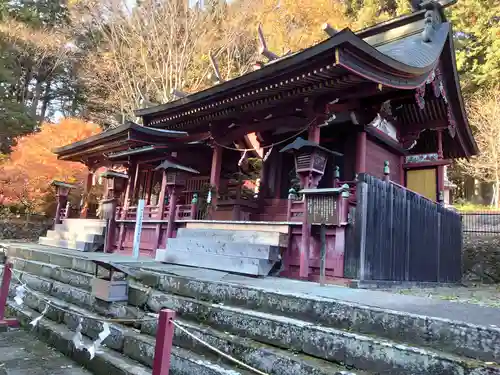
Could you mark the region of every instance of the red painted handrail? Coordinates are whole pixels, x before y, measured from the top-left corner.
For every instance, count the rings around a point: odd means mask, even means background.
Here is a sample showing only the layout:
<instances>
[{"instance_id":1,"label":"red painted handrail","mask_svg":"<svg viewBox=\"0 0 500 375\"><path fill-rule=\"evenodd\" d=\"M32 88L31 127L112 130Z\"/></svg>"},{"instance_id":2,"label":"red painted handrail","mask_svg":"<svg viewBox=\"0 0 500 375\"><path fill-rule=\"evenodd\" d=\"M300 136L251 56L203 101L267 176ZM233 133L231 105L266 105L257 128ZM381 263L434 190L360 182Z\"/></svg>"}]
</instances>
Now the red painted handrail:
<instances>
[{"instance_id":1,"label":"red painted handrail","mask_svg":"<svg viewBox=\"0 0 500 375\"><path fill-rule=\"evenodd\" d=\"M171 361L171 353L175 328L173 322L175 318L175 311L164 309L160 311L156 336L155 356L153 362L153 368L152 375L168 375Z\"/></svg>"},{"instance_id":2,"label":"red painted handrail","mask_svg":"<svg viewBox=\"0 0 500 375\"><path fill-rule=\"evenodd\" d=\"M9 261L4 264L2 279L2 283L0 287L0 326L17 326L18 324L17 319L6 319L5 316L7 301L9 292L9 288L12 277L12 265Z\"/></svg>"}]
</instances>

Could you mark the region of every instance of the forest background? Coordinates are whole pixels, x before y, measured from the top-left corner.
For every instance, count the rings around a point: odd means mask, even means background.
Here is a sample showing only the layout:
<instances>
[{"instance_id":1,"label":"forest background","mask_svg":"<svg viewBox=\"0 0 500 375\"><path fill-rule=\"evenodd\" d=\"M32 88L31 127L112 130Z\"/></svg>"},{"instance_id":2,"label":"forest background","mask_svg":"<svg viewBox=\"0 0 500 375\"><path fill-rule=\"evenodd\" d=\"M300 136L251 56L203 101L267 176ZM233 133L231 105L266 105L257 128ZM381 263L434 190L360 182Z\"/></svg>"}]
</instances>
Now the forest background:
<instances>
[{"instance_id":1,"label":"forest background","mask_svg":"<svg viewBox=\"0 0 500 375\"><path fill-rule=\"evenodd\" d=\"M130 120L137 121L132 110L173 100L172 89L190 93L211 86L209 52L216 57L223 78L227 80L247 73L258 58L257 26L261 24L269 49L279 54L308 47L326 38L320 26L326 22L336 29L349 28L358 30L411 11L408 0L208 0L196 3L180 0L0 0L0 203L30 213L47 213L53 206L51 179L82 181L85 171L82 165L57 161L51 150ZM456 196L466 198L469 181L482 182L493 191L486 203L498 206L500 191L500 2L496 0L461 0L447 11L447 16L453 23L458 68L470 121L482 154L467 161L459 161L452 167L450 176L457 185Z\"/></svg>"}]
</instances>

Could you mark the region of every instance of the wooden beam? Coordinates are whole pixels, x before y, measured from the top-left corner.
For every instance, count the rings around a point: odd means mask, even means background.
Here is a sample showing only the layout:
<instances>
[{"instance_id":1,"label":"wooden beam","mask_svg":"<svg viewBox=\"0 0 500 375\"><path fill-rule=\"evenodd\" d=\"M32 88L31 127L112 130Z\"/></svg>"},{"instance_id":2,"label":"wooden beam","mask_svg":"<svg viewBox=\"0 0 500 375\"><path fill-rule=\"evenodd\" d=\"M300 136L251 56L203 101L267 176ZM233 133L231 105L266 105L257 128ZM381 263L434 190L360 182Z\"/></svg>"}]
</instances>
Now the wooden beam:
<instances>
[{"instance_id":1,"label":"wooden beam","mask_svg":"<svg viewBox=\"0 0 500 375\"><path fill-rule=\"evenodd\" d=\"M189 94L180 91L176 89L172 89L171 92L172 95L178 98L183 98L187 96Z\"/></svg>"},{"instance_id":2,"label":"wooden beam","mask_svg":"<svg viewBox=\"0 0 500 375\"><path fill-rule=\"evenodd\" d=\"M278 58L279 56L268 50L266 42L263 33L261 25L259 23L258 30L258 34L260 45L259 49L259 53L261 54L270 60L274 60Z\"/></svg>"},{"instance_id":3,"label":"wooden beam","mask_svg":"<svg viewBox=\"0 0 500 375\"><path fill-rule=\"evenodd\" d=\"M214 72L215 80L216 78L216 83L220 83L224 81L221 77L218 65L212 53L210 52L209 51L209 56L210 62Z\"/></svg>"},{"instance_id":4,"label":"wooden beam","mask_svg":"<svg viewBox=\"0 0 500 375\"><path fill-rule=\"evenodd\" d=\"M332 37L337 34L338 31L330 26L328 23L324 23L322 26L322 30L331 37Z\"/></svg>"},{"instance_id":5,"label":"wooden beam","mask_svg":"<svg viewBox=\"0 0 500 375\"><path fill-rule=\"evenodd\" d=\"M224 135L216 139L218 143L222 144L232 142L233 140L241 138L250 133L264 132L265 131L274 129L285 126L299 129L307 124L307 119L300 117L289 116L285 117L249 124L243 125L229 132L225 132Z\"/></svg>"}]
</instances>

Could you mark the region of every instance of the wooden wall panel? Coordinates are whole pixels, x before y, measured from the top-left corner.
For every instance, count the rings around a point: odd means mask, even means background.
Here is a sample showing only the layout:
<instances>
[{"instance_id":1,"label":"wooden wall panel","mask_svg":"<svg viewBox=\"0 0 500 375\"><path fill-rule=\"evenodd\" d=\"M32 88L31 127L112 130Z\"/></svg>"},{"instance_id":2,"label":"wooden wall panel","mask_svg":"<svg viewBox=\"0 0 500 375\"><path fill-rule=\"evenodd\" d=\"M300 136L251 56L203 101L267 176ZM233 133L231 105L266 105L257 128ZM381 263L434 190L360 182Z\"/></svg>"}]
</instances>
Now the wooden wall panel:
<instances>
[{"instance_id":1,"label":"wooden wall panel","mask_svg":"<svg viewBox=\"0 0 500 375\"><path fill-rule=\"evenodd\" d=\"M389 161L390 171L390 179L399 184L401 183L401 162L400 155L389 149L384 147L368 137L366 148L366 173L379 178L383 178L384 161Z\"/></svg>"}]
</instances>

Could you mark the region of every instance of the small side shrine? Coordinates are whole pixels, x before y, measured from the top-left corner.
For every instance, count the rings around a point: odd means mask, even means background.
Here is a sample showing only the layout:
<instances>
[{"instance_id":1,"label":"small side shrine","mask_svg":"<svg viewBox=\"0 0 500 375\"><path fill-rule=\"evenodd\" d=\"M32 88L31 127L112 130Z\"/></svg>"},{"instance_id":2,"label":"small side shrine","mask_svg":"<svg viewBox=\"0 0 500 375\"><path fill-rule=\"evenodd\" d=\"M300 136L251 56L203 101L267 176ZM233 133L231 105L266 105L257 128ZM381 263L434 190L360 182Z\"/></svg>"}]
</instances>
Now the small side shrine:
<instances>
[{"instance_id":1,"label":"small side shrine","mask_svg":"<svg viewBox=\"0 0 500 375\"><path fill-rule=\"evenodd\" d=\"M52 182L52 186L55 186L56 192L57 205L55 218L54 220L54 224L60 224L62 221L62 219L68 217L69 213L69 205L68 198L70 191L76 187L75 185L69 184L62 181L55 180Z\"/></svg>"}]
</instances>

